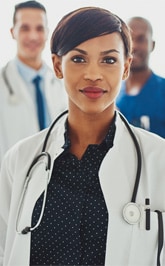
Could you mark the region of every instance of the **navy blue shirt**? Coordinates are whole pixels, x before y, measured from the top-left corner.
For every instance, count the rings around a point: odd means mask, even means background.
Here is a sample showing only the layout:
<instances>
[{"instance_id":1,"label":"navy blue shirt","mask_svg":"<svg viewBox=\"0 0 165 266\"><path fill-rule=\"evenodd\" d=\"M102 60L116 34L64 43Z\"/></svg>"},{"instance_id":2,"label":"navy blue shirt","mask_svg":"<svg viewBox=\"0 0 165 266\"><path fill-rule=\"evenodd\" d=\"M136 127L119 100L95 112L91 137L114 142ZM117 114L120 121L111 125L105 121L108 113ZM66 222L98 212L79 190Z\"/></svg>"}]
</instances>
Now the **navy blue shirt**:
<instances>
[{"instance_id":1,"label":"navy blue shirt","mask_svg":"<svg viewBox=\"0 0 165 266\"><path fill-rule=\"evenodd\" d=\"M105 259L106 242L108 221L108 214L102 191L100 185L98 174L101 162L109 149L113 146L113 142L115 131L115 123L113 122L110 127L106 137L100 145L89 145L80 161L74 155L69 152L70 143L66 129L65 136L64 152L55 160L52 174L48 189L47 199L43 218L38 228L31 233L31 248L30 265L104 265ZM32 218L32 225L36 224L41 210L43 195L41 195L34 208Z\"/></svg>"}]
</instances>

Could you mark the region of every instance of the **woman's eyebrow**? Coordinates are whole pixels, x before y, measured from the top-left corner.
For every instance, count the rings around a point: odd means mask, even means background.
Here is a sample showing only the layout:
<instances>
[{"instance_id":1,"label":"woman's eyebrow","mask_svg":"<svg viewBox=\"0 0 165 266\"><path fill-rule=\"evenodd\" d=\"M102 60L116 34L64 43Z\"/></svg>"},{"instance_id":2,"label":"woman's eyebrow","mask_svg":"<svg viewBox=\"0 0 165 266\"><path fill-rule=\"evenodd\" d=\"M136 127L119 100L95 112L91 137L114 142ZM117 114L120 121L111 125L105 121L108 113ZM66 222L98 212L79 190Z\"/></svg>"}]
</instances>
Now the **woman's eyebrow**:
<instances>
[{"instance_id":1,"label":"woman's eyebrow","mask_svg":"<svg viewBox=\"0 0 165 266\"><path fill-rule=\"evenodd\" d=\"M115 49L109 49L111 50L104 51L99 54L104 55L108 55L106 54L113 53L114 52L119 53L119 51ZM75 48L71 51L76 51L85 55L87 55L87 52L83 50L78 48Z\"/></svg>"},{"instance_id":2,"label":"woman's eyebrow","mask_svg":"<svg viewBox=\"0 0 165 266\"><path fill-rule=\"evenodd\" d=\"M87 52L83 50L78 48L74 48L74 49L71 50L73 51L77 51L85 55L87 55Z\"/></svg>"},{"instance_id":3,"label":"woman's eyebrow","mask_svg":"<svg viewBox=\"0 0 165 266\"><path fill-rule=\"evenodd\" d=\"M109 49L111 50L104 51L99 54L104 55L106 55L110 53L117 52L115 53L119 53L119 51L115 49Z\"/></svg>"}]
</instances>

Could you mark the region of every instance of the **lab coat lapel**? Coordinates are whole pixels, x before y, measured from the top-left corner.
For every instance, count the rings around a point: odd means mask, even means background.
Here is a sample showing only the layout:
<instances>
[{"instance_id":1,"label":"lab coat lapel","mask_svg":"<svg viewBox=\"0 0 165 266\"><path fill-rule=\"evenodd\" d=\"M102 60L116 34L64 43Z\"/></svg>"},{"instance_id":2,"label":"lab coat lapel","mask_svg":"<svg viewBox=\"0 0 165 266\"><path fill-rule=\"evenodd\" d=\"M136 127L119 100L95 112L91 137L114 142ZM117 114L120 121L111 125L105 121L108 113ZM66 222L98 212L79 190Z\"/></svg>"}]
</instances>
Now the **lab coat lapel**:
<instances>
[{"instance_id":1,"label":"lab coat lapel","mask_svg":"<svg viewBox=\"0 0 165 266\"><path fill-rule=\"evenodd\" d=\"M136 176L137 160L136 150L133 142L126 128L120 118L118 116L117 121L117 127L115 136L114 140L114 144L105 157L102 163L99 173L100 178L100 182L102 187L105 199L108 205L110 204L116 208L124 202L130 201L132 194L135 180ZM117 195L116 193L117 190Z\"/></svg>"},{"instance_id":2,"label":"lab coat lapel","mask_svg":"<svg viewBox=\"0 0 165 266\"><path fill-rule=\"evenodd\" d=\"M14 60L9 62L7 67L6 70L6 74L8 78L13 90L14 90L14 94L16 94L17 99L18 97L18 102L22 103L22 98L26 100L26 103L30 106L28 107L33 108L33 111L35 111L33 106L34 106L29 91L28 93L28 88L27 88L16 67L15 61ZM11 74L12 72L12 76Z\"/></svg>"},{"instance_id":3,"label":"lab coat lapel","mask_svg":"<svg viewBox=\"0 0 165 266\"><path fill-rule=\"evenodd\" d=\"M117 127L114 142L114 146L108 153L105 157L101 166L99 174L100 178L100 182L108 211L109 216L108 233L107 237L106 254L106 258L105 265L114 265L115 263L117 252L119 256L122 251L118 250L119 242L123 248L125 245L125 240L132 236L129 225L124 231L122 226L126 223L123 219L122 215L122 211L125 204L131 201L132 194L136 175L136 151L130 135L129 135L127 130L123 123L119 117L117 117ZM129 248L124 252L129 253ZM119 230L116 233L116 228Z\"/></svg>"}]
</instances>

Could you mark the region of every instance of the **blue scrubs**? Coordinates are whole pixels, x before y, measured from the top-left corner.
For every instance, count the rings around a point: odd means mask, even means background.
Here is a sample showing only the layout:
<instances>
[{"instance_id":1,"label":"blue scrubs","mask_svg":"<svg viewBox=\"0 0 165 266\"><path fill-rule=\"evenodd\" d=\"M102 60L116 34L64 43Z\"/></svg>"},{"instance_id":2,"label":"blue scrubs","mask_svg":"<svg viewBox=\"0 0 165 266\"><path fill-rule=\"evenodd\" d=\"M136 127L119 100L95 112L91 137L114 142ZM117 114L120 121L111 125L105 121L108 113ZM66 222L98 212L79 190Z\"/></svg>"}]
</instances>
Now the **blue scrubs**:
<instances>
[{"instance_id":1,"label":"blue scrubs","mask_svg":"<svg viewBox=\"0 0 165 266\"><path fill-rule=\"evenodd\" d=\"M148 130L159 135L164 138L165 136L165 78L159 76L154 73L153 72L141 90L137 95L128 95L126 92L126 85L125 80L122 84L121 90L117 98L116 103L117 108L120 110L130 123L134 125Z\"/></svg>"}]
</instances>

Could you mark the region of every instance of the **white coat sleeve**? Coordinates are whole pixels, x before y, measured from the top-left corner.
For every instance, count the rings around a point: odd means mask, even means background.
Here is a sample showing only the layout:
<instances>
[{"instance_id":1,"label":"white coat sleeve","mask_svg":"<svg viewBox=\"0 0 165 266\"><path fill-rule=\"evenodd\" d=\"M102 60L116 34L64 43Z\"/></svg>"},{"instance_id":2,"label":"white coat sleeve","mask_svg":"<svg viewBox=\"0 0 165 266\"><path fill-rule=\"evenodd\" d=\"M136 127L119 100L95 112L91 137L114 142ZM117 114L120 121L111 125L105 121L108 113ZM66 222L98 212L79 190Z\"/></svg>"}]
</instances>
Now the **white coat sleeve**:
<instances>
[{"instance_id":1,"label":"white coat sleeve","mask_svg":"<svg viewBox=\"0 0 165 266\"><path fill-rule=\"evenodd\" d=\"M11 183L11 178L8 171L8 160L4 160L1 167L0 178L0 266L4 265L3 264L4 253L5 247L6 238L7 228L8 221L10 208L11 191L11 187L12 181Z\"/></svg>"}]
</instances>

